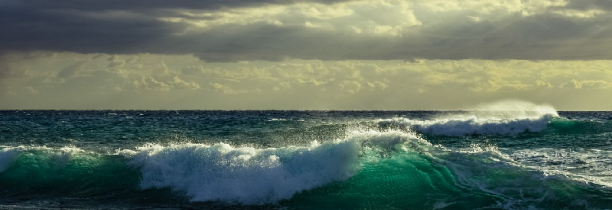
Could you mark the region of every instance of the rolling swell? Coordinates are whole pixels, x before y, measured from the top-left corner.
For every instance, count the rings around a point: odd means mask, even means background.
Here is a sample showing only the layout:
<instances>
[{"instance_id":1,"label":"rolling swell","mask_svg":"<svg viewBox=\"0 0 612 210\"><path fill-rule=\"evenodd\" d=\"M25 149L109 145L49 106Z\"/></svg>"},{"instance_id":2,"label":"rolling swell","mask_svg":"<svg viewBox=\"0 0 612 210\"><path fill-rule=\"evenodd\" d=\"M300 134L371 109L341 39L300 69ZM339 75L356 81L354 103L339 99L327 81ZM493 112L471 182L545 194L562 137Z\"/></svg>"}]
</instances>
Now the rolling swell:
<instances>
[{"instance_id":1,"label":"rolling swell","mask_svg":"<svg viewBox=\"0 0 612 210\"><path fill-rule=\"evenodd\" d=\"M517 157L506 155L493 146L474 145L469 148L454 150L417 141L410 141L396 145L397 149L388 156L378 154L377 150L367 150L359 173L344 182L334 182L322 187L296 194L293 198L280 202L285 205L306 209L324 206L331 208L350 208L385 209L401 208L418 209L559 209L570 207L578 209L591 208L597 209L609 206L608 194L608 187L573 177L571 173L556 173L522 165L523 161L518 162L513 159ZM393 134L386 137L393 139Z\"/></svg>"},{"instance_id":2,"label":"rolling swell","mask_svg":"<svg viewBox=\"0 0 612 210\"><path fill-rule=\"evenodd\" d=\"M547 173L514 160L518 157L506 155L493 146L474 145L468 148L453 149L431 144L413 134L402 131L353 130L341 139L319 143L314 142L309 146L289 146L274 148L260 148L244 146L232 146L222 143L208 145L204 144L171 144L165 145L151 144L129 150L125 149L113 154L100 154L76 148L12 147L3 148L0 153L0 164L4 169L0 174L0 181L5 197L22 197L34 193L62 197L87 197L101 200L114 199L142 197L152 190L156 191L162 202L204 202L205 207L213 202L229 205L272 205L298 209L321 208L365 208L378 209L401 208L430 209L472 209L479 208L524 209L528 208L555 209L568 207L583 208L604 208L608 203L606 190L599 185L590 184L562 174ZM183 196L184 200L170 198L177 195Z\"/></svg>"},{"instance_id":3,"label":"rolling swell","mask_svg":"<svg viewBox=\"0 0 612 210\"><path fill-rule=\"evenodd\" d=\"M17 197L29 194L52 196L84 197L102 199L130 196L138 196L139 191L154 189L169 189L193 202L220 202L230 204L257 205L278 203L283 200L289 199L297 193L326 185L330 183L344 181L357 174L364 159L372 158L376 159L397 151L429 144L412 135L399 132L382 133L373 131L357 131L349 134L347 138L321 143L314 142L309 146L290 146L278 148L233 147L223 143L208 145L201 144L147 145L131 150L122 150L114 154L99 154L72 147L59 148L35 147L8 147L0 149L0 161L3 171L0 171L0 181L5 197Z\"/></svg>"},{"instance_id":4,"label":"rolling swell","mask_svg":"<svg viewBox=\"0 0 612 210\"><path fill-rule=\"evenodd\" d=\"M588 134L607 133L612 132L612 121L595 119L578 119L569 117L571 118L554 118L550 123L548 127L552 132L562 134Z\"/></svg>"},{"instance_id":5,"label":"rolling swell","mask_svg":"<svg viewBox=\"0 0 612 210\"><path fill-rule=\"evenodd\" d=\"M0 173L0 186L3 203L9 203L45 199L51 199L69 197L76 199L83 198L87 200L92 199L117 199L133 193L137 190L136 186L139 179L139 172L126 165L123 157L115 155L106 155L98 154L71 147L60 148L32 147L21 147L0 149L0 163L6 166Z\"/></svg>"}]
</instances>

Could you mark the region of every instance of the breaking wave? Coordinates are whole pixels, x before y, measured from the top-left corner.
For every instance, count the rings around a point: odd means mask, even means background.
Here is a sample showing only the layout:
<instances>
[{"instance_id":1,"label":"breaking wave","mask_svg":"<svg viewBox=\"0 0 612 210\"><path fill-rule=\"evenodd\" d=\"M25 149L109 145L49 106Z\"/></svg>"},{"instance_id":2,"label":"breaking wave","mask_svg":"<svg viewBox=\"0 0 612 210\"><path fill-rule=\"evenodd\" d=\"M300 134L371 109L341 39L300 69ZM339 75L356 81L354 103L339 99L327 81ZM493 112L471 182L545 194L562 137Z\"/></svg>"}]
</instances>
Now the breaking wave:
<instances>
[{"instance_id":1,"label":"breaking wave","mask_svg":"<svg viewBox=\"0 0 612 210\"><path fill-rule=\"evenodd\" d=\"M404 118L397 118L385 120L380 120L381 123L392 123L404 125L419 133L448 136L475 135L515 135L527 132L540 132L546 129L552 119L559 116L555 109L548 105L540 105L519 101L502 101L491 104L478 106L470 111L463 112L440 116L433 119L425 120L420 120Z\"/></svg>"}]
</instances>

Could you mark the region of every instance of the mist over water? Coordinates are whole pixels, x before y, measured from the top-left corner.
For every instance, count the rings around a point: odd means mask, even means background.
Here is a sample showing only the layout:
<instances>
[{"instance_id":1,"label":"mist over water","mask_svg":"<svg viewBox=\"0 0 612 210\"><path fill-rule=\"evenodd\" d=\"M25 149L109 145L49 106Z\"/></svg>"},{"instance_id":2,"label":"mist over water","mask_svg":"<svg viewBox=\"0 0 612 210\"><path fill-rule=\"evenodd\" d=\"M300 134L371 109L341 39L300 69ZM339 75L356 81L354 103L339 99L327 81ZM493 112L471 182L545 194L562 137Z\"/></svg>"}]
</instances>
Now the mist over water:
<instances>
[{"instance_id":1,"label":"mist over water","mask_svg":"<svg viewBox=\"0 0 612 210\"><path fill-rule=\"evenodd\" d=\"M491 103L481 104L471 108L466 109L476 111L493 113L496 112L501 113L505 113L509 117L520 117L538 115L548 115L559 116L555 108L547 104L535 104L530 102L518 100L504 100Z\"/></svg>"},{"instance_id":2,"label":"mist over water","mask_svg":"<svg viewBox=\"0 0 612 210\"><path fill-rule=\"evenodd\" d=\"M207 209L254 208L319 209L323 208L374 209L604 209L612 205L610 198L612 184L610 143L612 132L612 112L558 112L550 106L520 101L503 101L474 107L464 111L154 111L0 111L0 175L0 208L22 207L27 208L51 207L56 208L202 208Z\"/></svg>"}]
</instances>

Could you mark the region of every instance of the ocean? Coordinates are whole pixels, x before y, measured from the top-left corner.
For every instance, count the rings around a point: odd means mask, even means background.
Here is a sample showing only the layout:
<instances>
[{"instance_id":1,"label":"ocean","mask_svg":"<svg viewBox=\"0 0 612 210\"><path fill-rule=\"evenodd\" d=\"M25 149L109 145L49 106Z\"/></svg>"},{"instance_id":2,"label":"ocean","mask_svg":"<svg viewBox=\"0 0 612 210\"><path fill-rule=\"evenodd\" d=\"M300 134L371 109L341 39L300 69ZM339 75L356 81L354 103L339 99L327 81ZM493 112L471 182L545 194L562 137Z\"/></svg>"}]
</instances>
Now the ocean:
<instances>
[{"instance_id":1,"label":"ocean","mask_svg":"<svg viewBox=\"0 0 612 210\"><path fill-rule=\"evenodd\" d=\"M561 112L550 106L521 102L494 104L467 111L169 111L120 110L78 111L59 110L53 111L15 110L0 111L0 209L337 209L612 209L612 112Z\"/></svg>"}]
</instances>

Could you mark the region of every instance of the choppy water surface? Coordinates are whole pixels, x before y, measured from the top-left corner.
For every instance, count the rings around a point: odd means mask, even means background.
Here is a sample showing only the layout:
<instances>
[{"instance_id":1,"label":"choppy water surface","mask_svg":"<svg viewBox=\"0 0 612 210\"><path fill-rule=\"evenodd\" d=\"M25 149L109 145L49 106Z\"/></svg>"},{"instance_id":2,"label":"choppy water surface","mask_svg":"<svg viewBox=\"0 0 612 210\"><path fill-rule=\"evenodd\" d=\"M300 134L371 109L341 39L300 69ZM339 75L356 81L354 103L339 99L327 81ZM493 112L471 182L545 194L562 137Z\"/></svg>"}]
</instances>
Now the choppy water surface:
<instances>
[{"instance_id":1,"label":"choppy water surface","mask_svg":"<svg viewBox=\"0 0 612 210\"><path fill-rule=\"evenodd\" d=\"M261 209L593 209L612 208L612 112L557 112L552 107L520 103L509 106L494 105L477 111L161 111L0 111L0 208L84 208L95 209L152 208Z\"/></svg>"}]
</instances>

